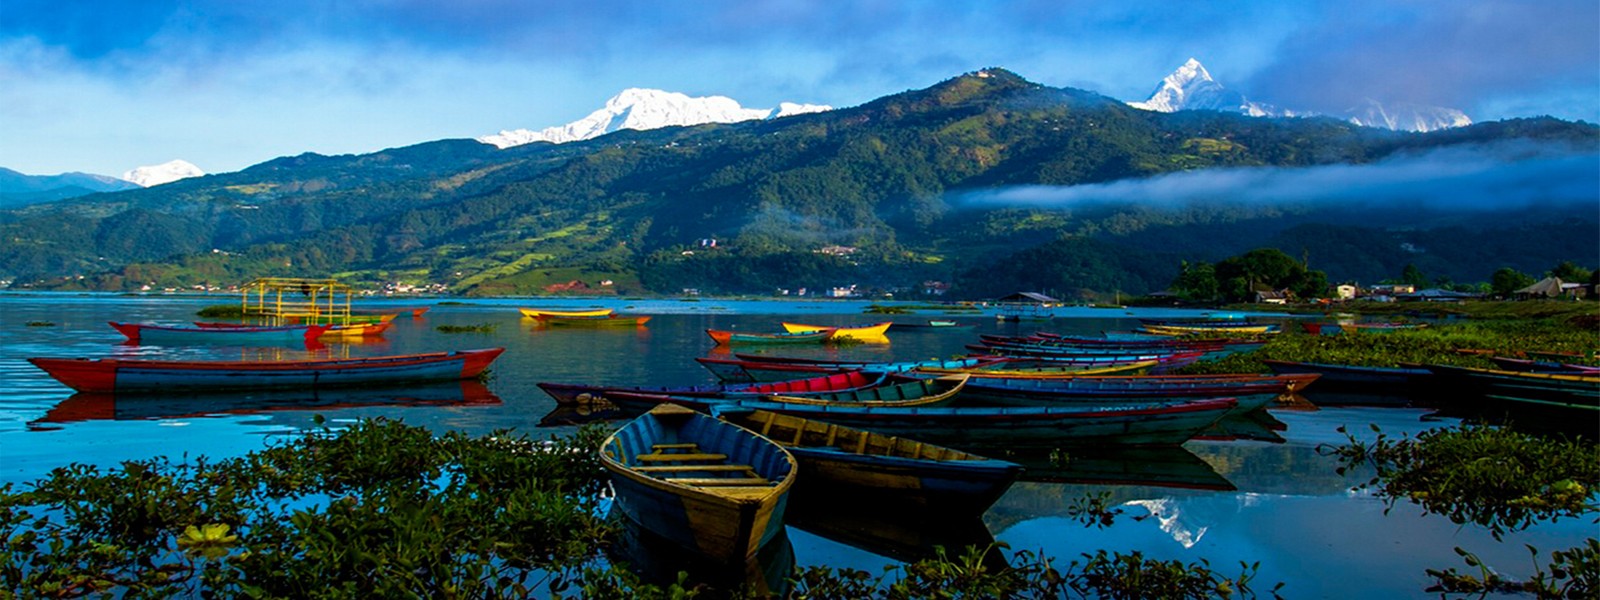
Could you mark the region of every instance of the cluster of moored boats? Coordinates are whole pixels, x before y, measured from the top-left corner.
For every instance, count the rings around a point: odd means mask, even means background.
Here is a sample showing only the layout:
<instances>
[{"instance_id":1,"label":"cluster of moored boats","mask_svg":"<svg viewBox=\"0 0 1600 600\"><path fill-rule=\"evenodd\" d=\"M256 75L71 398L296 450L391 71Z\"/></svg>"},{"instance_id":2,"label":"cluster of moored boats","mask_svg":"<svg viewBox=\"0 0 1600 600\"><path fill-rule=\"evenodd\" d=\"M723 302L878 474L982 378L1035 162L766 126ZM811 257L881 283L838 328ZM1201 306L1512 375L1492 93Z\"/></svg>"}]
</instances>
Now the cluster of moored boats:
<instances>
[{"instance_id":1,"label":"cluster of moored boats","mask_svg":"<svg viewBox=\"0 0 1600 600\"><path fill-rule=\"evenodd\" d=\"M1145 336L1079 338L1039 335L1018 337L984 336L968 358L875 364L748 352L725 358L696 358L722 382L714 385L641 387L545 382L538 385L564 406L582 405L637 416L602 445L602 461L612 474L618 510L643 528L707 557L729 561L749 559L781 529L788 491L797 484L852 491L852 495L887 496L906 506L933 506L982 514L1024 470L1020 465L991 457L1015 450L1095 449L1180 445L1230 415L1258 411L1281 396L1299 392L1319 377L1314 374L1145 375L1139 373L1256 347L1257 339L1194 340ZM780 335L718 339L718 344L798 343ZM862 328L797 328L784 333L850 331Z\"/></svg>"}]
</instances>

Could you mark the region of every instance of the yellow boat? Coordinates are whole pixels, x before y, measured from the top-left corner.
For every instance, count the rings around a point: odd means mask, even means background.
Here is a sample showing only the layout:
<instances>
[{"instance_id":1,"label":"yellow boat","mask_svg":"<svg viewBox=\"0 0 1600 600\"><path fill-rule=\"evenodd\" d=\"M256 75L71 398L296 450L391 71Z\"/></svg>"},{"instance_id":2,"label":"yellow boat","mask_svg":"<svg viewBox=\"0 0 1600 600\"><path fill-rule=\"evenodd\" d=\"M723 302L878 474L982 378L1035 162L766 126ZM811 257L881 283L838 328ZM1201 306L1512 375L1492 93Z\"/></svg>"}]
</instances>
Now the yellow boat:
<instances>
[{"instance_id":1,"label":"yellow boat","mask_svg":"<svg viewBox=\"0 0 1600 600\"><path fill-rule=\"evenodd\" d=\"M325 332L318 338L359 338L380 336L386 330L391 327L391 323L386 321L375 323L354 323L347 325L334 325Z\"/></svg>"},{"instance_id":2,"label":"yellow boat","mask_svg":"<svg viewBox=\"0 0 1600 600\"><path fill-rule=\"evenodd\" d=\"M538 318L542 316L557 317L597 317L606 316L612 314L615 310L607 308L583 310L555 310L524 308L518 308L519 312L526 318Z\"/></svg>"},{"instance_id":3,"label":"yellow boat","mask_svg":"<svg viewBox=\"0 0 1600 600\"><path fill-rule=\"evenodd\" d=\"M886 322L868 326L856 327L843 327L821 326L783 322L782 325L788 333L800 333L823 330L832 331L828 339L834 339L846 337L850 337L868 341L875 341L886 337L885 333L894 323Z\"/></svg>"}]
</instances>

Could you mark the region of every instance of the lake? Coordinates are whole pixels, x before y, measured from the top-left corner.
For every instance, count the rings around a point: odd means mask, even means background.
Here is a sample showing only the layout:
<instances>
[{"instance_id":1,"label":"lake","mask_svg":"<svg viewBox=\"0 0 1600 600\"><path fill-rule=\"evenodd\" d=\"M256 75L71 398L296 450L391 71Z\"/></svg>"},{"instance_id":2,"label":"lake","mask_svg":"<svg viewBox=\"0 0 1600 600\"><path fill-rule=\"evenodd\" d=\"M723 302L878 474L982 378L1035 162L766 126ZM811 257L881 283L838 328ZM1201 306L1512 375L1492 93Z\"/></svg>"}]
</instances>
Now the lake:
<instances>
[{"instance_id":1,"label":"lake","mask_svg":"<svg viewBox=\"0 0 1600 600\"><path fill-rule=\"evenodd\" d=\"M433 300L381 300L371 305L433 308L417 320L401 318L382 339L307 348L174 347L128 344L106 321L185 323L203 306L234 303L237 298L4 293L0 303L0 483L27 483L71 462L105 465L152 456L237 456L260 448L274 437L313 427L317 414L336 424L380 415L433 429L482 434L508 427L538 438L571 432L574 425L539 426L556 406L535 384L541 381L651 385L711 384L716 380L692 358L715 354L705 328L776 331L781 321L834 325L937 318L969 322L976 326L889 332L890 344L796 348L782 352L877 360L944 358L963 354L979 333L1091 333L1134 328L1138 317L1193 317L1202 312L1189 310L1070 308L1050 322L1001 323L990 313L863 315L860 301L786 301L567 299L499 299L440 304ZM1387 512L1382 501L1353 488L1371 474L1336 475L1334 459L1318 454L1318 445L1343 443L1340 425L1365 436L1373 423L1392 436L1457 424L1415 408L1307 407L1277 410L1230 436L1188 442L1180 449L1116 454L1060 469L1040 462L977 522L911 521L880 514L807 514L790 525L785 558L796 565L848 566L878 572L884 566L931 554L931 545L1002 541L1013 551L1034 550L1055 558L1058 567L1100 549L1192 562L1205 559L1224 574L1236 574L1239 561L1261 563L1254 587L1261 592L1282 580L1285 598L1428 597L1426 569L1465 568L1453 548L1470 550L1505 575L1520 577L1532 572L1526 544L1548 551L1571 548L1597 532L1589 519L1543 524L1496 541L1479 526L1460 526L1404 503ZM461 386L427 386L419 390L331 392L292 398L252 397L222 405L175 399L77 396L24 360L33 356L275 359L412 353L488 347L507 347L483 389L464 394ZM654 316L645 327L620 329L542 328L519 316L516 307L606 307ZM1087 493L1107 492L1123 513L1108 527L1087 527L1068 514L1069 503ZM489 333L441 333L439 325L493 325ZM1315 383L1306 395L1317 400Z\"/></svg>"}]
</instances>

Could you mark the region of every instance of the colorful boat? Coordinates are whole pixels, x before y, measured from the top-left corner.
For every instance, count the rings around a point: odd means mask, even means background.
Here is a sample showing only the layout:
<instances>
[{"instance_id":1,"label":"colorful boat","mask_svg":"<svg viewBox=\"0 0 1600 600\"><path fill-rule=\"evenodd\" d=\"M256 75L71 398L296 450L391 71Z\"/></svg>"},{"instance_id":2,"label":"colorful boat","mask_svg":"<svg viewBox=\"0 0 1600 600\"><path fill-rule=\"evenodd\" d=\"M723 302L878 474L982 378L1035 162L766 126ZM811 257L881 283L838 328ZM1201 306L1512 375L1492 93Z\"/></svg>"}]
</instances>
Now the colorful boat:
<instances>
[{"instance_id":1,"label":"colorful boat","mask_svg":"<svg viewBox=\"0 0 1600 600\"><path fill-rule=\"evenodd\" d=\"M402 317L419 318L432 307L427 306L421 307L374 308L370 309L352 309L352 315L379 315L394 314L397 318Z\"/></svg>"},{"instance_id":2,"label":"colorful boat","mask_svg":"<svg viewBox=\"0 0 1600 600\"><path fill-rule=\"evenodd\" d=\"M799 484L803 492L825 486L832 497L835 490L847 490L849 501L840 505L842 509L867 497L903 503L899 508L928 508L980 515L1012 485L1022 471L1022 466L924 442L766 411L730 406L713 409L715 417L755 432L785 447L794 455L800 466Z\"/></svg>"},{"instance_id":3,"label":"colorful boat","mask_svg":"<svg viewBox=\"0 0 1600 600\"><path fill-rule=\"evenodd\" d=\"M747 344L803 344L820 343L832 337L832 332L828 330L815 330L798 333L759 333L739 332L724 330L706 329L706 333L719 345Z\"/></svg>"},{"instance_id":4,"label":"colorful boat","mask_svg":"<svg viewBox=\"0 0 1600 600\"><path fill-rule=\"evenodd\" d=\"M330 325L318 338L351 338L374 337L380 336L393 325L388 321L380 322L354 323L347 325ZM260 327L246 324L218 322L194 322L195 326L202 328L217 329L244 329Z\"/></svg>"},{"instance_id":5,"label":"colorful boat","mask_svg":"<svg viewBox=\"0 0 1600 600\"><path fill-rule=\"evenodd\" d=\"M1161 335L1178 336L1209 335L1259 335L1275 333L1279 332L1279 326L1274 324L1238 325L1223 326L1215 325L1196 326L1192 325L1166 325L1145 324L1140 327L1145 332Z\"/></svg>"},{"instance_id":6,"label":"colorful boat","mask_svg":"<svg viewBox=\"0 0 1600 600\"><path fill-rule=\"evenodd\" d=\"M209 343L232 344L257 344L312 343L332 326L326 325L250 326L219 328L191 326L172 326L130 323L109 322L109 325L135 343L156 344L168 343L173 344Z\"/></svg>"},{"instance_id":7,"label":"colorful boat","mask_svg":"<svg viewBox=\"0 0 1600 600\"><path fill-rule=\"evenodd\" d=\"M794 457L780 446L760 435L680 406L664 404L625 425L602 443L600 462L610 472L617 510L641 527L707 558L728 563L746 563L782 530L787 498L799 470Z\"/></svg>"},{"instance_id":8,"label":"colorful boat","mask_svg":"<svg viewBox=\"0 0 1600 600\"><path fill-rule=\"evenodd\" d=\"M1591 374L1600 374L1600 367L1570 363L1494 356L1489 359L1501 370L1509 371L1555 373L1582 375Z\"/></svg>"},{"instance_id":9,"label":"colorful boat","mask_svg":"<svg viewBox=\"0 0 1600 600\"><path fill-rule=\"evenodd\" d=\"M609 394L604 398L624 410L641 412L663 402L671 402L709 413L713 407L744 399L750 399L776 403L839 407L844 406L880 408L932 407L946 405L962 390L968 379L965 375L946 375L931 379L902 380L894 384L856 388L834 392L822 392L799 395L770 394L754 397L691 397L615 392Z\"/></svg>"},{"instance_id":10,"label":"colorful boat","mask_svg":"<svg viewBox=\"0 0 1600 600\"><path fill-rule=\"evenodd\" d=\"M890 329L895 330L921 330L947 328L972 327L977 325L974 323L964 323L953 320L945 320L931 319L923 322L897 322L893 323Z\"/></svg>"},{"instance_id":11,"label":"colorful boat","mask_svg":"<svg viewBox=\"0 0 1600 600\"><path fill-rule=\"evenodd\" d=\"M1180 445L1231 412L1237 404L1231 397L1175 404L1127 404L1114 407L1043 407L1025 408L959 407L913 408L832 406L744 400L736 402L741 407L775 412L958 448L1057 448L1129 445Z\"/></svg>"},{"instance_id":12,"label":"colorful boat","mask_svg":"<svg viewBox=\"0 0 1600 600\"><path fill-rule=\"evenodd\" d=\"M573 310L559 310L524 308L517 309L523 317L530 318L538 318L542 316L559 317L592 317L611 315L615 310L608 308Z\"/></svg>"},{"instance_id":13,"label":"colorful boat","mask_svg":"<svg viewBox=\"0 0 1600 600\"><path fill-rule=\"evenodd\" d=\"M779 363L705 357L698 357L694 359L723 381L738 382L771 382L812 377L849 370L861 370L877 373L897 373L925 367L958 369L978 366L994 362L994 358L975 358L884 363L835 363L801 364Z\"/></svg>"},{"instance_id":14,"label":"colorful boat","mask_svg":"<svg viewBox=\"0 0 1600 600\"><path fill-rule=\"evenodd\" d=\"M1456 389L1472 391L1488 399L1508 403L1510 408L1525 409L1538 409L1548 412L1560 412L1587 420L1587 426L1593 431L1596 416L1600 416L1600 375L1585 375L1510 371L1437 365L1426 365L1427 369Z\"/></svg>"},{"instance_id":15,"label":"colorful boat","mask_svg":"<svg viewBox=\"0 0 1600 600\"><path fill-rule=\"evenodd\" d=\"M866 326L852 327L818 326L783 322L782 325L787 333L802 333L816 331L830 331L830 339L849 337L861 339L875 339L884 337L885 333L894 323L886 322Z\"/></svg>"},{"instance_id":16,"label":"colorful boat","mask_svg":"<svg viewBox=\"0 0 1600 600\"><path fill-rule=\"evenodd\" d=\"M882 373L870 375L857 370L816 377L779 382L720 384L692 386L664 386L642 387L589 385L541 382L536 385L556 400L558 405L582 405L604 401L608 393L619 392L673 396L720 398L751 397L774 394L804 395L843 391L882 384L888 375Z\"/></svg>"},{"instance_id":17,"label":"colorful boat","mask_svg":"<svg viewBox=\"0 0 1600 600\"><path fill-rule=\"evenodd\" d=\"M969 380L960 397L964 405L969 401L995 406L1061 406L1079 404L1109 405L1128 402L1183 401L1196 399L1231 397L1237 400L1236 412L1247 412L1266 407L1279 397L1302 390L1319 376L1314 374L1272 376L1083 377L1063 379L1011 378L981 378Z\"/></svg>"},{"instance_id":18,"label":"colorful boat","mask_svg":"<svg viewBox=\"0 0 1600 600\"><path fill-rule=\"evenodd\" d=\"M1022 361L1016 362L1009 361L998 363L999 367L991 366L952 369L948 368L926 367L914 369L918 373L940 374L955 373L965 373L976 379L993 378L1021 378L1048 379L1071 378L1088 376L1133 375L1159 365L1159 361L1152 360L1102 366L1088 365L1065 365L1055 366L1033 362ZM1013 368L1003 368L1009 365Z\"/></svg>"},{"instance_id":19,"label":"colorful boat","mask_svg":"<svg viewBox=\"0 0 1600 600\"><path fill-rule=\"evenodd\" d=\"M359 358L286 361L178 361L106 358L98 359L31 358L27 360L67 386L82 392L147 392L285 388L316 388L356 385L397 385L428 381L445 381L478 377L503 351L503 347L490 349Z\"/></svg>"},{"instance_id":20,"label":"colorful boat","mask_svg":"<svg viewBox=\"0 0 1600 600\"><path fill-rule=\"evenodd\" d=\"M581 316L575 317L544 315L537 317L538 322L545 325L565 327L635 327L642 326L653 317L647 315L643 316L634 315L609 314L598 316Z\"/></svg>"}]
</instances>

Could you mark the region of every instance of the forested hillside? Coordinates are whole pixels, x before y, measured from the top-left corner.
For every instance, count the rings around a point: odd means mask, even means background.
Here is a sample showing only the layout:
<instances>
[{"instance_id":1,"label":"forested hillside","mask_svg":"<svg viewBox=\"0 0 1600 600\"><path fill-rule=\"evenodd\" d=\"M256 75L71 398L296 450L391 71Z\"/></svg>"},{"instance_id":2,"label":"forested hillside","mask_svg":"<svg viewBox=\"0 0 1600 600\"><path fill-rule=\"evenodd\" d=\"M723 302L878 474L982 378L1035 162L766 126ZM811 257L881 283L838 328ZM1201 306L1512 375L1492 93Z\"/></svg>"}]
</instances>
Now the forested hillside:
<instances>
[{"instance_id":1,"label":"forested hillside","mask_svg":"<svg viewBox=\"0 0 1600 600\"><path fill-rule=\"evenodd\" d=\"M1368 165L1442 149L1514 142L1545 152L1594 153L1600 134L1593 125L1538 119L1492 123L1431 134L1403 134L1326 119L1259 119L1210 112L1152 113L1086 91L1042 87L1001 69L990 69L850 108L765 121L617 133L570 145L533 144L503 150L468 140L447 140L357 156L303 155L152 188L42 204L0 214L0 277L19 285L113 289L234 283L267 275L334 276L362 282L441 283L466 294L541 293L577 281L586 293L676 293L687 287L710 293L769 293L778 288L849 286L917 291L925 280L949 282L952 295L979 297L1023 289L1052 289L1074 297L1162 290L1185 260L1216 260L1254 247L1276 247L1339 280L1371 280L1394 275L1408 263L1457 281L1484 280L1500 266L1530 271L1565 260L1591 261L1599 241L1593 204L1426 212L1381 205L1259 200L1234 203L1224 191L1195 202L1044 202L1008 196L1006 191L1104 189L1165 174L1287 172L1336 165Z\"/></svg>"}]
</instances>

